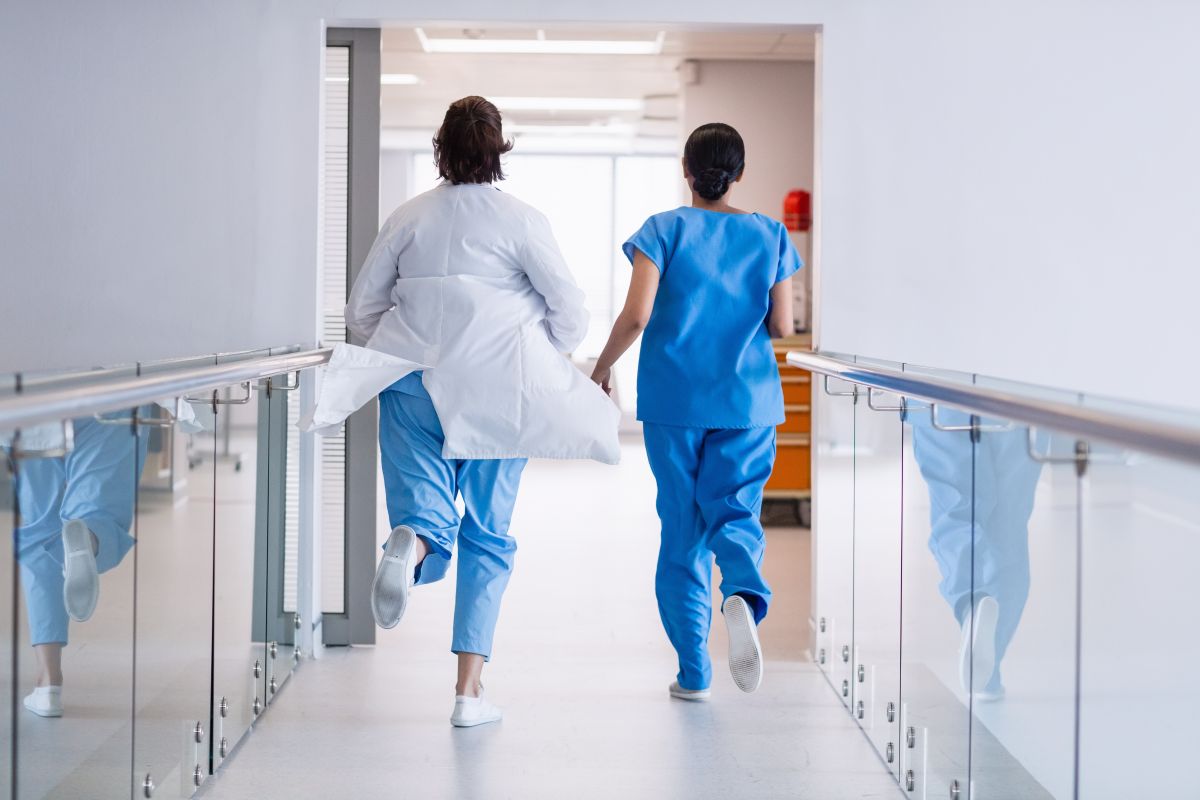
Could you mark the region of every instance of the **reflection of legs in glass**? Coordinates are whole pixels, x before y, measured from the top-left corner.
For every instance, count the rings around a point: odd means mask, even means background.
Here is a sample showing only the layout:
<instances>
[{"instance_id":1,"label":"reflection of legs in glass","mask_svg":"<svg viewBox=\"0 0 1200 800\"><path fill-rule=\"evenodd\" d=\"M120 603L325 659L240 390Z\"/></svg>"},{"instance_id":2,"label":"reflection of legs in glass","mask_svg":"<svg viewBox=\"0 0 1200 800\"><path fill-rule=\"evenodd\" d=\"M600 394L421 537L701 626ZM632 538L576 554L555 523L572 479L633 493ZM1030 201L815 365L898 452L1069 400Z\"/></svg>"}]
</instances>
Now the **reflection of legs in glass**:
<instances>
[{"instance_id":1,"label":"reflection of legs in glass","mask_svg":"<svg viewBox=\"0 0 1200 800\"><path fill-rule=\"evenodd\" d=\"M62 643L35 644L34 649L39 665L39 674L36 686L32 692L23 699L25 708L36 715L44 717L61 717L63 711L61 693L63 679L61 667L61 659L63 647Z\"/></svg>"},{"instance_id":2,"label":"reflection of legs in glass","mask_svg":"<svg viewBox=\"0 0 1200 800\"><path fill-rule=\"evenodd\" d=\"M1040 468L1025 452L1025 430L983 434L975 445L966 431L935 431L923 414L912 418L915 458L929 489L931 513L930 547L943 579L938 587L961 625L959 673L963 688L982 700L997 700L1004 696L999 667L1018 625L1029 592L1028 522ZM945 424L967 425L968 414L950 411L941 416Z\"/></svg>"},{"instance_id":3,"label":"reflection of legs in glass","mask_svg":"<svg viewBox=\"0 0 1200 800\"><path fill-rule=\"evenodd\" d=\"M41 668L39 687L61 687L60 652L68 640L68 615L83 622L95 611L99 590L99 575L117 566L134 543L129 531L132 521L136 484L146 448L145 437L136 437L126 425L105 426L92 418L74 420L75 448L66 458L27 459L19 462L16 481L22 527L16 531L16 550L26 602L31 642L37 651ZM58 696L45 702L62 714Z\"/></svg>"},{"instance_id":4,"label":"reflection of legs in glass","mask_svg":"<svg viewBox=\"0 0 1200 800\"><path fill-rule=\"evenodd\" d=\"M99 548L99 541L82 520L69 520L64 524L62 535L64 551L64 605L71 618L77 621L86 621L92 616L99 598L99 576L96 558Z\"/></svg>"}]
</instances>

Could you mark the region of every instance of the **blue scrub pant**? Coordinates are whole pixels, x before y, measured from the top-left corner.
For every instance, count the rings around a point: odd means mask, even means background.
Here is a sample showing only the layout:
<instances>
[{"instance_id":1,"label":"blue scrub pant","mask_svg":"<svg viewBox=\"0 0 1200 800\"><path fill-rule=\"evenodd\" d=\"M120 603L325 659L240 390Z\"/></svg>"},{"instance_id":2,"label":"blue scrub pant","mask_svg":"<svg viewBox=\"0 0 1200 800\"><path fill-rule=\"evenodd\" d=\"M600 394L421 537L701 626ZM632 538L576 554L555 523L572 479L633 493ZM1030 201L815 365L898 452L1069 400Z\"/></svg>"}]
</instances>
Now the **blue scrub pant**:
<instances>
[{"instance_id":1,"label":"blue scrub pant","mask_svg":"<svg viewBox=\"0 0 1200 800\"><path fill-rule=\"evenodd\" d=\"M145 460L148 436L136 436L129 425L104 425L90 417L74 420L74 450L64 458L21 459L18 463L16 482L21 524L16 533L16 556L20 566L32 644L67 643L69 621L63 598L65 556L61 534L65 521L82 520L98 540L97 567L103 573L117 566L135 542L129 531L133 520L137 482ZM129 416L126 411L110 417Z\"/></svg>"},{"instance_id":2,"label":"blue scrub pant","mask_svg":"<svg viewBox=\"0 0 1200 800\"><path fill-rule=\"evenodd\" d=\"M408 525L430 545L430 551L416 572L417 586L440 580L447 573L456 539L460 545L451 651L458 653L475 653L490 659L501 599L511 574L517 546L508 529L526 459L456 460L441 457L444 434L435 410L416 374L402 380L380 394L380 447L388 513L391 526ZM461 519L454 500L461 493L466 512Z\"/></svg>"},{"instance_id":3,"label":"blue scrub pant","mask_svg":"<svg viewBox=\"0 0 1200 800\"><path fill-rule=\"evenodd\" d=\"M659 612L668 637L677 652L680 666L677 680L684 689L707 689L711 681L711 665L706 645L712 617L712 568L714 557L722 572L721 595L742 595L752 607L756 623L765 617L772 594L761 573L765 538L760 519L764 485L772 472L775 455L775 430L772 426L741 429L709 429L645 423L643 427L648 459L658 487L657 509L662 525L656 585Z\"/></svg>"},{"instance_id":4,"label":"blue scrub pant","mask_svg":"<svg viewBox=\"0 0 1200 800\"><path fill-rule=\"evenodd\" d=\"M1030 589L1028 526L1042 464L1031 459L1027 451L1027 432L1020 427L1004 432L983 432L975 445L967 432L946 432L933 429L927 412L914 411L911 418L914 456L929 490L931 511L929 547L943 576L938 588L961 626L972 611L973 599L988 595L997 602L996 671L988 683L991 689L1000 684L999 665L1019 625ZM970 417L966 413L949 410L939 412L939 422L946 425L967 425ZM985 419L982 426L994 426L998 421ZM1040 436L1040 446L1045 447L1046 436Z\"/></svg>"}]
</instances>

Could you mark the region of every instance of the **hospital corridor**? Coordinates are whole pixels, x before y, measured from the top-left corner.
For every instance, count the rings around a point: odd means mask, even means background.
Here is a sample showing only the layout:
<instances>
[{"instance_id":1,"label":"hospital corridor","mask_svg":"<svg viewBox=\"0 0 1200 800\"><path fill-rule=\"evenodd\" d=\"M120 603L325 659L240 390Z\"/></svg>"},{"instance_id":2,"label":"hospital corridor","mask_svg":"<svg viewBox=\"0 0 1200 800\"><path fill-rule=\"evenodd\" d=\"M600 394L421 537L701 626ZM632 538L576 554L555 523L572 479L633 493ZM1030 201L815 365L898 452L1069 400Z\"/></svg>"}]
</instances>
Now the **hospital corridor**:
<instances>
[{"instance_id":1,"label":"hospital corridor","mask_svg":"<svg viewBox=\"0 0 1200 800\"><path fill-rule=\"evenodd\" d=\"M1200 714L1200 583L1200 374L1196 362L1200 186L1200 9L1169 0L1017 0L995 7L928 0L627 0L490 4L477 0L215 0L193 3L13 0L0 28L0 518L12 546L0 548L0 800L610 800L1200 800L1191 733Z\"/></svg>"},{"instance_id":2,"label":"hospital corridor","mask_svg":"<svg viewBox=\"0 0 1200 800\"><path fill-rule=\"evenodd\" d=\"M455 730L446 725L447 632L453 607L453 585L438 584L415 594L405 625L381 634L375 648L332 650L288 687L288 702L270 715L208 794L214 798L335 796L351 781L358 797L389 796L388 787L419 777L421 792L426 797L542 797L568 792L582 796L671 797L892 797L896 788L872 762L868 743L828 700L828 687L804 654L808 597L786 572L807 569L807 531L793 526L771 528L767 544L773 564L766 576L779 587L771 619L761 629L768 666L762 689L744 700L726 675L719 675L709 705L673 703L664 690L675 670L673 654L662 636L652 593L655 548L652 480L641 446L627 443L618 470L592 464L532 465L513 520L521 548L496 637L503 642L488 673L489 689L506 708L506 718L496 730ZM718 625L709 648L720 659L726 644ZM304 722L317 716L332 723L309 729ZM803 717L809 722L794 728L788 720ZM583 512L568 522L563 509Z\"/></svg>"}]
</instances>

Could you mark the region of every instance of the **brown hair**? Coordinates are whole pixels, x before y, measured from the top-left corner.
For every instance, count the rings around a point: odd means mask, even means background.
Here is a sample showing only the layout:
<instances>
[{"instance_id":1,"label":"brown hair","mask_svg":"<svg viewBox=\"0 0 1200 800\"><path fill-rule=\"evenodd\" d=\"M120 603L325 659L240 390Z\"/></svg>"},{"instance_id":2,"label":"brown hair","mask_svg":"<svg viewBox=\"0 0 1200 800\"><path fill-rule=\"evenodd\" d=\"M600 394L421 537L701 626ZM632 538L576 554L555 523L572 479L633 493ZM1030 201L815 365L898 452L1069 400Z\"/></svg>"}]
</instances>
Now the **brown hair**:
<instances>
[{"instance_id":1,"label":"brown hair","mask_svg":"<svg viewBox=\"0 0 1200 800\"><path fill-rule=\"evenodd\" d=\"M495 106L483 97L469 96L453 102L447 110L444 120L433 141L435 160L440 177L454 184L473 183L489 183L504 179L500 157L512 149L513 143L503 139L501 115Z\"/></svg>"}]
</instances>

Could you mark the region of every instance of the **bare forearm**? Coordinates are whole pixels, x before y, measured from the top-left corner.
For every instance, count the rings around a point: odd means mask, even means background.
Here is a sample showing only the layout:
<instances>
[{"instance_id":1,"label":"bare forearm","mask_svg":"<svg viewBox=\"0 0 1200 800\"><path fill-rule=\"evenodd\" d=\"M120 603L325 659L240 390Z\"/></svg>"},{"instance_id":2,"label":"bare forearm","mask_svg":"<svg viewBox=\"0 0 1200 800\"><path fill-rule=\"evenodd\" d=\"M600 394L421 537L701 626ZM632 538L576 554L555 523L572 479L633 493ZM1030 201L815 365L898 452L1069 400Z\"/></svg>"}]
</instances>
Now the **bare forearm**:
<instances>
[{"instance_id":1,"label":"bare forearm","mask_svg":"<svg viewBox=\"0 0 1200 800\"><path fill-rule=\"evenodd\" d=\"M607 342L597 361L596 371L609 371L613 366L637 339L645 327L637 321L629 318L623 314L618 316Z\"/></svg>"}]
</instances>

